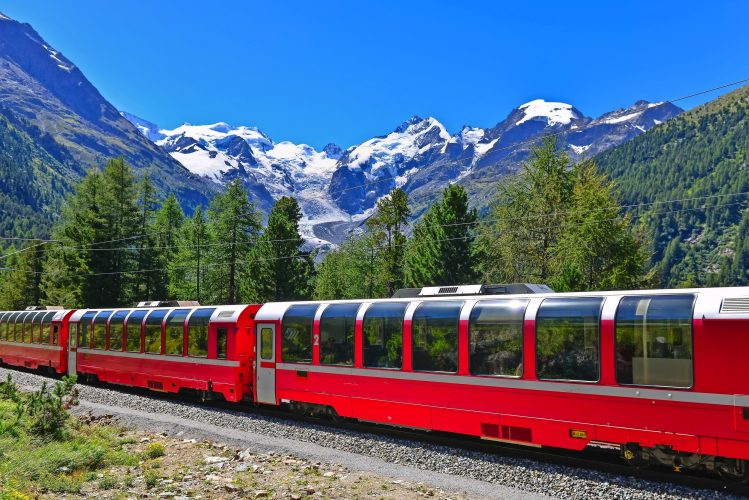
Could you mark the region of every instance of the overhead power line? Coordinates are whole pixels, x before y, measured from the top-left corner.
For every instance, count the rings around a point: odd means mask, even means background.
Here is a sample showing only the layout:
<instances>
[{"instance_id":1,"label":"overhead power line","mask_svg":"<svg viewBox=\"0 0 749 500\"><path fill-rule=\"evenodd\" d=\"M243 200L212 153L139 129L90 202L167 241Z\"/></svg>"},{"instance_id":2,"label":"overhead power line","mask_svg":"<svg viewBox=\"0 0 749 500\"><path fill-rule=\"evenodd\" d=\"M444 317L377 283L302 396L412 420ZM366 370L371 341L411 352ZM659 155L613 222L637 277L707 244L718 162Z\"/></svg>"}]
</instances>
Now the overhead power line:
<instances>
[{"instance_id":1,"label":"overhead power line","mask_svg":"<svg viewBox=\"0 0 749 500\"><path fill-rule=\"evenodd\" d=\"M382 245L370 247L374 249L383 249L397 247L417 246L427 243L461 240L499 233L506 234L516 234L544 230L595 224L624 220L625 216L575 223L540 227L525 228L513 231L495 230L457 237L437 239L422 239L395 245ZM120 271L96 273L86 273L67 275L60 273L53 273L30 271L0 267L0 271L11 271L62 277L68 278L128 274L136 274L183 269L195 269L196 265L180 266L143 270ZM304 258L305 255L297 255L255 259L251 259L201 265L201 269L221 266ZM676 213L698 210L707 210L720 207L736 205L742 202L733 202L724 204L658 212L651 214L632 216L633 219L653 215Z\"/></svg>"}]
</instances>

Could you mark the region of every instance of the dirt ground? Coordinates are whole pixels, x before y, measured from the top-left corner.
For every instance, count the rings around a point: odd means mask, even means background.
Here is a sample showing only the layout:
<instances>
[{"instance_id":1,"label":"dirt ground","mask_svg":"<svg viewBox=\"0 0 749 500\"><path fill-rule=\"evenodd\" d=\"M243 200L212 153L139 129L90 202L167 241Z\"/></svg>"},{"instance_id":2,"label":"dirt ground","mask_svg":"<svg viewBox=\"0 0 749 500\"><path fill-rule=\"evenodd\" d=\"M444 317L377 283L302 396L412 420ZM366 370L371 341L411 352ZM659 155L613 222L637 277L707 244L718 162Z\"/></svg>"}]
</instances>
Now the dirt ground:
<instances>
[{"instance_id":1,"label":"dirt ground","mask_svg":"<svg viewBox=\"0 0 749 500\"><path fill-rule=\"evenodd\" d=\"M120 433L124 449L144 459L136 466L122 466L99 471L96 475L88 478L79 495L71 494L67 498L83 496L102 499L133 500L140 498L158 498L166 500L261 498L314 499L414 499L418 498L465 499L469 496L430 488L422 484L390 479L376 474L351 471L340 465L306 461L293 455L257 454L250 449L244 450L232 449L223 444L182 439L178 436L131 431ZM87 425L111 425L110 419L85 416L78 417ZM44 496L60 498L59 494Z\"/></svg>"}]
</instances>

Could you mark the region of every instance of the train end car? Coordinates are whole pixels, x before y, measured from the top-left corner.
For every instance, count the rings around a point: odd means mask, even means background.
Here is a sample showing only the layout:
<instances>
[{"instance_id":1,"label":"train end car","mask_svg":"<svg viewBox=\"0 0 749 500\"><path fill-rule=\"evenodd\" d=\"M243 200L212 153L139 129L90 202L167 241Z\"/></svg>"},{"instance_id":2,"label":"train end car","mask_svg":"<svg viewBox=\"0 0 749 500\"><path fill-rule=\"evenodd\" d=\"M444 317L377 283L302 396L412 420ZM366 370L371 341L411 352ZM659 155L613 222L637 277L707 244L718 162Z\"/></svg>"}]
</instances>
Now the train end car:
<instances>
[{"instance_id":1,"label":"train end car","mask_svg":"<svg viewBox=\"0 0 749 500\"><path fill-rule=\"evenodd\" d=\"M73 314L73 310L64 310L58 307L41 306L30 307L23 311L5 311L0 313L0 362L10 365L34 369L42 369L53 373L64 374L67 370L67 331L63 330L62 325L63 320Z\"/></svg>"},{"instance_id":2,"label":"train end car","mask_svg":"<svg viewBox=\"0 0 749 500\"><path fill-rule=\"evenodd\" d=\"M139 303L135 308L124 309L78 310L68 320L70 334L68 371L108 383L145 388L156 391L168 392L193 391L204 399L210 399L219 394L232 403L253 396L252 364L254 316L260 306L248 305L222 306L197 306L192 303Z\"/></svg>"},{"instance_id":3,"label":"train end car","mask_svg":"<svg viewBox=\"0 0 749 500\"><path fill-rule=\"evenodd\" d=\"M391 299L276 303L265 304L257 313L257 402L290 405L298 410L412 428L444 431L525 446L547 446L581 450L591 444L618 445L625 460L637 468L661 464L680 470L692 468L715 472L730 481L749 481L749 379L740 376L749 348L749 288L737 288L502 295L461 295L456 286L444 293L410 292Z\"/></svg>"}]
</instances>

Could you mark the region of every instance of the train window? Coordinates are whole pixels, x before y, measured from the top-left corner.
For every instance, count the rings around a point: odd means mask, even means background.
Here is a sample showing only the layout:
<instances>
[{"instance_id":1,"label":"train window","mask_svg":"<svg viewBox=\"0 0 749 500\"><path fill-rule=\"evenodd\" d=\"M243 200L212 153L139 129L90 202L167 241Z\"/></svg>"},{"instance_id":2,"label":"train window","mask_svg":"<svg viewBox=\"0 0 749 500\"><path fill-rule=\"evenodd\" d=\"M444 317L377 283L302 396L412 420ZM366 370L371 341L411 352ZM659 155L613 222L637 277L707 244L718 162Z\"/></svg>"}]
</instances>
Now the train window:
<instances>
[{"instance_id":1,"label":"train window","mask_svg":"<svg viewBox=\"0 0 749 500\"><path fill-rule=\"evenodd\" d=\"M33 321L35 317L39 314L35 312L33 313L28 313L24 321L24 342L29 343L34 343L34 326Z\"/></svg>"},{"instance_id":2,"label":"train window","mask_svg":"<svg viewBox=\"0 0 749 500\"><path fill-rule=\"evenodd\" d=\"M6 340L15 341L15 322L17 318L20 313L12 313L8 320L6 324Z\"/></svg>"},{"instance_id":3,"label":"train window","mask_svg":"<svg viewBox=\"0 0 749 500\"><path fill-rule=\"evenodd\" d=\"M26 327L28 331L27 341L33 343L39 343L40 339L40 325L41 317L46 313L40 312L35 314L30 314L27 318L26 323Z\"/></svg>"},{"instance_id":4,"label":"train window","mask_svg":"<svg viewBox=\"0 0 749 500\"><path fill-rule=\"evenodd\" d=\"M181 309L172 311L166 321L165 350L167 355L183 355L184 347L184 334L186 318L190 311L189 309Z\"/></svg>"},{"instance_id":5,"label":"train window","mask_svg":"<svg viewBox=\"0 0 749 500\"><path fill-rule=\"evenodd\" d=\"M598 381L600 376L599 326L602 298L565 298L563 299L547 299L541 305L536 320L536 374L541 379L582 381Z\"/></svg>"},{"instance_id":6,"label":"train window","mask_svg":"<svg viewBox=\"0 0 749 500\"><path fill-rule=\"evenodd\" d=\"M52 335L53 337L52 341L52 345L58 345L59 341L59 325L54 325L52 328Z\"/></svg>"},{"instance_id":7,"label":"train window","mask_svg":"<svg viewBox=\"0 0 749 500\"><path fill-rule=\"evenodd\" d=\"M408 303L377 303L371 305L366 311L363 322L363 333L362 337L363 345L363 363L365 367L390 368L402 368L403 360L403 319Z\"/></svg>"},{"instance_id":8,"label":"train window","mask_svg":"<svg viewBox=\"0 0 749 500\"><path fill-rule=\"evenodd\" d=\"M500 300L498 301L479 301L472 310L469 321L469 369L471 374L478 375L513 376L520 377L523 373L523 336L524 314L528 300Z\"/></svg>"},{"instance_id":9,"label":"train window","mask_svg":"<svg viewBox=\"0 0 749 500\"><path fill-rule=\"evenodd\" d=\"M354 362L355 338L355 330L356 316L361 304L335 304L327 307L322 314L320 321L320 364L353 366Z\"/></svg>"},{"instance_id":10,"label":"train window","mask_svg":"<svg viewBox=\"0 0 749 500\"><path fill-rule=\"evenodd\" d=\"M124 323L127 316L130 311L128 310L122 310L114 312L109 321L109 340L108 349L111 351L122 351L124 347Z\"/></svg>"},{"instance_id":11,"label":"train window","mask_svg":"<svg viewBox=\"0 0 749 500\"><path fill-rule=\"evenodd\" d=\"M29 342L28 338L29 332L25 330L25 321L28 316L33 313L21 313L17 319L16 324L16 340L20 342Z\"/></svg>"},{"instance_id":12,"label":"train window","mask_svg":"<svg viewBox=\"0 0 749 500\"><path fill-rule=\"evenodd\" d=\"M114 312L110 310L108 311L101 311L94 320L94 324L92 332L92 343L94 349L106 349L106 334L108 318Z\"/></svg>"},{"instance_id":13,"label":"train window","mask_svg":"<svg viewBox=\"0 0 749 500\"><path fill-rule=\"evenodd\" d=\"M228 337L227 328L221 327L223 328L217 328L216 339L216 355L217 359L227 359L227 351Z\"/></svg>"},{"instance_id":14,"label":"train window","mask_svg":"<svg viewBox=\"0 0 749 500\"><path fill-rule=\"evenodd\" d=\"M78 323L69 323L69 335L68 337L69 347L74 348L76 347L77 331Z\"/></svg>"},{"instance_id":15,"label":"train window","mask_svg":"<svg viewBox=\"0 0 749 500\"><path fill-rule=\"evenodd\" d=\"M216 309L198 309L193 312L188 321L188 356L199 357L207 357L208 349L208 335L210 318Z\"/></svg>"},{"instance_id":16,"label":"train window","mask_svg":"<svg viewBox=\"0 0 749 500\"><path fill-rule=\"evenodd\" d=\"M91 312L87 312L81 317L78 335L79 340L78 344L79 348L90 348L90 343L91 323L93 319L97 312L92 310Z\"/></svg>"},{"instance_id":17,"label":"train window","mask_svg":"<svg viewBox=\"0 0 749 500\"><path fill-rule=\"evenodd\" d=\"M56 312L49 312L43 315L41 322L41 333L42 331L41 340L41 344L50 344L50 337L51 321ZM56 345L56 339L55 342Z\"/></svg>"},{"instance_id":18,"label":"train window","mask_svg":"<svg viewBox=\"0 0 749 500\"><path fill-rule=\"evenodd\" d=\"M6 312L0 318L0 339L8 341L7 327L8 321L12 313Z\"/></svg>"},{"instance_id":19,"label":"train window","mask_svg":"<svg viewBox=\"0 0 749 500\"><path fill-rule=\"evenodd\" d=\"M269 328L261 328L261 359L268 360L272 360L273 356L273 329Z\"/></svg>"},{"instance_id":20,"label":"train window","mask_svg":"<svg viewBox=\"0 0 749 500\"><path fill-rule=\"evenodd\" d=\"M144 352L151 353L160 354L162 346L162 324L168 310L154 310L147 316L145 323L145 337Z\"/></svg>"},{"instance_id":21,"label":"train window","mask_svg":"<svg viewBox=\"0 0 749 500\"><path fill-rule=\"evenodd\" d=\"M37 343L42 343L42 321L43 317L48 313L45 312L39 312L33 319L33 341Z\"/></svg>"},{"instance_id":22,"label":"train window","mask_svg":"<svg viewBox=\"0 0 749 500\"><path fill-rule=\"evenodd\" d=\"M624 297L618 307L615 321L616 367L617 383L623 384L661 386L687 388L693 386L692 349L692 312L694 295L672 295L670 296L644 296Z\"/></svg>"},{"instance_id":23,"label":"train window","mask_svg":"<svg viewBox=\"0 0 749 500\"><path fill-rule=\"evenodd\" d=\"M126 326L126 352L141 352L142 323L144 318L148 311L142 310L134 310L127 319Z\"/></svg>"},{"instance_id":24,"label":"train window","mask_svg":"<svg viewBox=\"0 0 749 500\"><path fill-rule=\"evenodd\" d=\"M458 372L458 329L460 312L463 305L462 301L450 301L448 302L425 302L419 305L414 314L412 325L412 363L414 371Z\"/></svg>"},{"instance_id":25,"label":"train window","mask_svg":"<svg viewBox=\"0 0 749 500\"><path fill-rule=\"evenodd\" d=\"M312 363L312 340L314 317L319 305L296 305L290 307L284 315L282 322L282 361L289 362Z\"/></svg>"}]
</instances>

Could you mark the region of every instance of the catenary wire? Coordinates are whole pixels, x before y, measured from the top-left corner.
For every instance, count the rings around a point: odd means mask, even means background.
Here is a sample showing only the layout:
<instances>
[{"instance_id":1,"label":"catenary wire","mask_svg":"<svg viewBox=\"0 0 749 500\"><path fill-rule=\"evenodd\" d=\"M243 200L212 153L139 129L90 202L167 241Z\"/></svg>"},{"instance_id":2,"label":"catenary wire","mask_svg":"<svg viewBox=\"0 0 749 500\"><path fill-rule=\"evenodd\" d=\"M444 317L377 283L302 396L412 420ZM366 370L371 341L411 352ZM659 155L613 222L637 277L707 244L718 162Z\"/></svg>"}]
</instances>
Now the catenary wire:
<instances>
[{"instance_id":1,"label":"catenary wire","mask_svg":"<svg viewBox=\"0 0 749 500\"><path fill-rule=\"evenodd\" d=\"M624 220L628 215L619 217L551 226L528 228L512 231L497 230L451 238L433 239L425 239L394 245L383 245L370 247L374 249L381 249L397 247L402 247L447 241L463 240L497 233L508 234L524 233L543 230L603 223ZM181 266L142 270L120 271L97 273L86 273L67 275L60 273L51 273L5 268L0 268L0 271L13 271L62 277L66 278L145 273L181 269L194 269L196 265ZM281 260L305 258L303 254L298 255L244 260L230 262L207 264L200 266L202 269L228 265L232 265ZM644 214L630 217L634 219L651 215L677 213L698 210L707 210L715 208L740 204L741 202L723 204L668 211L657 212L653 214Z\"/></svg>"}]
</instances>

